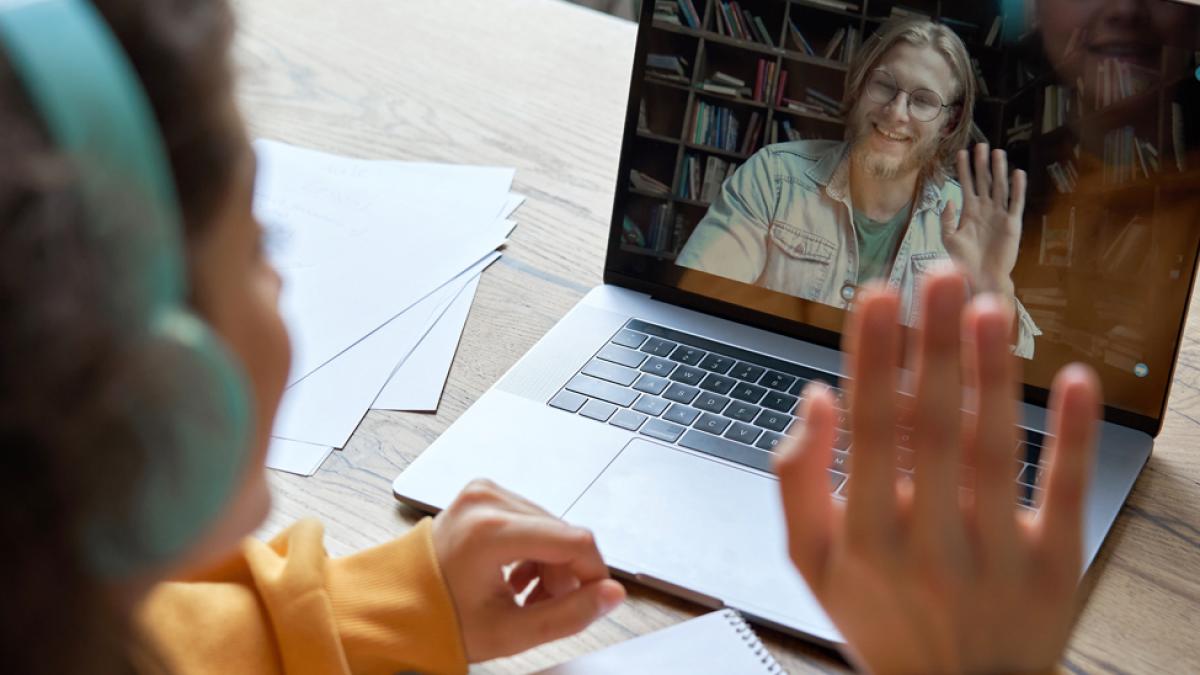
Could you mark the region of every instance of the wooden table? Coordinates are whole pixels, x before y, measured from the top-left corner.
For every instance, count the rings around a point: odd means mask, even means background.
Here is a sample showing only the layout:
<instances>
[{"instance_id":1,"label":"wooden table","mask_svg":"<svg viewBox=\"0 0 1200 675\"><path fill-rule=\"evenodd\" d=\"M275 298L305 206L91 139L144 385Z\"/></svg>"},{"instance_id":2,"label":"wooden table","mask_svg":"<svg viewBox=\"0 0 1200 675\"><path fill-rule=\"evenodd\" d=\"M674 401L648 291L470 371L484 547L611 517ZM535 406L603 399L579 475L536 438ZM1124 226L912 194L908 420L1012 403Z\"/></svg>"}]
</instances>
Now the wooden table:
<instances>
[{"instance_id":1,"label":"wooden table","mask_svg":"<svg viewBox=\"0 0 1200 675\"><path fill-rule=\"evenodd\" d=\"M390 482L601 278L636 31L632 23L555 0L237 0L242 29L235 56L241 70L240 99L253 134L353 156L516 166L515 189L531 198L516 215L520 224L502 260L485 274L437 415L370 412L346 449L335 454L314 478L272 473L276 503L262 535L269 535L299 517L317 515L327 524L327 546L334 556L348 553L402 534L420 515L393 502ZM1085 583L1088 595L1064 666L1075 672L1200 672L1200 503L1200 346L1193 312L1165 428L1150 463ZM527 672L701 614L701 608L634 585L626 604L582 634L516 657L474 667L477 673ZM792 673L847 669L836 654L763 629L767 645Z\"/></svg>"}]
</instances>

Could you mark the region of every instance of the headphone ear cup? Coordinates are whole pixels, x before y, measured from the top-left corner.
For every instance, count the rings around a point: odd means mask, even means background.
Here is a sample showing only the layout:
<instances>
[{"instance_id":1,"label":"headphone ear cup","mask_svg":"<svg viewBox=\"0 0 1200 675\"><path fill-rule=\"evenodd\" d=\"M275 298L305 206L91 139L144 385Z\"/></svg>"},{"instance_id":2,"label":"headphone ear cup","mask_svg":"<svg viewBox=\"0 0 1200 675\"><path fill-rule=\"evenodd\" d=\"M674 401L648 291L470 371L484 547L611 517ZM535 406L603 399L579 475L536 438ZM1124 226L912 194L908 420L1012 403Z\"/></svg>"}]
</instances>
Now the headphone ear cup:
<instances>
[{"instance_id":1,"label":"headphone ear cup","mask_svg":"<svg viewBox=\"0 0 1200 675\"><path fill-rule=\"evenodd\" d=\"M134 355L130 371L120 385L120 412L135 443L145 455L136 494L129 495L121 513L96 520L90 535L89 545L97 570L111 578L119 578L177 557L217 520L242 481L250 450L249 403L245 379L220 341L201 319L184 310L175 309L162 313L151 331L130 347Z\"/></svg>"}]
</instances>

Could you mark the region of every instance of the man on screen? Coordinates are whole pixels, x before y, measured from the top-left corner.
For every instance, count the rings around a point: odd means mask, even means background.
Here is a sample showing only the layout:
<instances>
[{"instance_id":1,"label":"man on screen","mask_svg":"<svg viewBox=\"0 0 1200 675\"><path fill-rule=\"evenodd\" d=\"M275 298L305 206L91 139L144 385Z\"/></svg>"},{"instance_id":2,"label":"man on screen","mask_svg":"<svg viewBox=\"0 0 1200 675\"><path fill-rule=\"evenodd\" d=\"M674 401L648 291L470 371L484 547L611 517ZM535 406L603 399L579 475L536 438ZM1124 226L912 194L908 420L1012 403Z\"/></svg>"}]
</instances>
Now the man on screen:
<instances>
[{"instance_id":1,"label":"man on screen","mask_svg":"<svg viewBox=\"0 0 1200 675\"><path fill-rule=\"evenodd\" d=\"M966 273L972 292L1006 295L1018 313L1015 354L1031 359L1039 330L1015 298L1011 273L1017 258L1026 183L1024 171L1013 171L1010 188L1005 152L979 144L968 157L976 84L964 44L950 29L925 19L903 19L882 25L849 67L845 83L846 141L816 140L769 145L755 154L729 178L679 254L676 264L837 307L848 307L859 285L877 279L900 290L907 323L914 324L918 314L919 284L925 272L952 259ZM965 189L947 173L953 163Z\"/></svg>"}]
</instances>

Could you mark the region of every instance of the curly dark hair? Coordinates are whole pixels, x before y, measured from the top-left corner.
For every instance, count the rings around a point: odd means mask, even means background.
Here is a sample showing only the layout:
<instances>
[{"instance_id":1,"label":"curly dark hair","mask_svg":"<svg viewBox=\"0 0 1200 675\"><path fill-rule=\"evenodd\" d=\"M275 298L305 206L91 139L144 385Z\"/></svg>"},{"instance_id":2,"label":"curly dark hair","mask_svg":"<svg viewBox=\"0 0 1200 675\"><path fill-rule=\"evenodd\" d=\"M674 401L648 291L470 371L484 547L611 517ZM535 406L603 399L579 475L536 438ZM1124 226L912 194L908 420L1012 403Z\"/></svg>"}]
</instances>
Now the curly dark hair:
<instances>
[{"instance_id":1,"label":"curly dark hair","mask_svg":"<svg viewBox=\"0 0 1200 675\"><path fill-rule=\"evenodd\" d=\"M3 52L0 48L0 279L0 539L7 547L0 559L0 576L10 584L0 621L0 662L8 673L127 673L161 669L138 636L128 599L113 596L111 584L93 572L83 541L90 522L120 513L141 477L149 449L136 442L119 412L129 404L120 400L156 367L129 348L105 311L111 262L89 245L86 208L78 195L75 166L54 147ZM231 187L244 140L232 103L232 69L229 52L233 31L233 16L225 0L93 0L130 58L148 95L163 134L183 212L186 239L190 244L203 235ZM132 214L124 225L138 226Z\"/></svg>"}]
</instances>

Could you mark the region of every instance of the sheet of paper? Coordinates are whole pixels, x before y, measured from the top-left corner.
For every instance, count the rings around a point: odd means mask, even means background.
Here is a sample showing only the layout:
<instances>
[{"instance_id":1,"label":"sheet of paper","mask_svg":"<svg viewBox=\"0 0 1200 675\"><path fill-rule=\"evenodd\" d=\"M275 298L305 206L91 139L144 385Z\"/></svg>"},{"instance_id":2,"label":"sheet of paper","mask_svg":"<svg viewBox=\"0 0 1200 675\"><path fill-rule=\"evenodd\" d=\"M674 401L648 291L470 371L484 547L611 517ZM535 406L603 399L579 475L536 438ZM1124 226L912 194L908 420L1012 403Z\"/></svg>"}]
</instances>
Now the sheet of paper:
<instances>
[{"instance_id":1,"label":"sheet of paper","mask_svg":"<svg viewBox=\"0 0 1200 675\"><path fill-rule=\"evenodd\" d=\"M267 231L268 254L284 278L280 308L292 336L293 364L287 383L294 384L423 298L479 259L480 225L492 222L508 203L513 169L501 168L354 160L262 140L255 142L260 167L255 192L255 212Z\"/></svg>"},{"instance_id":2,"label":"sheet of paper","mask_svg":"<svg viewBox=\"0 0 1200 675\"><path fill-rule=\"evenodd\" d=\"M335 359L285 390L272 435L280 438L336 447L343 447L399 363L403 361L442 315L464 287L499 256L493 248L469 268L406 311L367 336Z\"/></svg>"},{"instance_id":3,"label":"sheet of paper","mask_svg":"<svg viewBox=\"0 0 1200 675\"><path fill-rule=\"evenodd\" d=\"M304 476L311 476L316 472L333 451L333 447L321 446L284 439L272 438L268 448L266 463L268 468L284 471Z\"/></svg>"},{"instance_id":4,"label":"sheet of paper","mask_svg":"<svg viewBox=\"0 0 1200 675\"><path fill-rule=\"evenodd\" d=\"M371 407L377 409L428 412L436 411L473 302L480 278L476 275L458 295L447 310L416 347L395 371Z\"/></svg>"}]
</instances>

